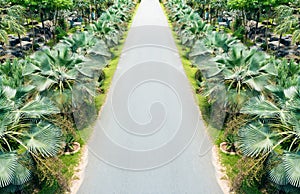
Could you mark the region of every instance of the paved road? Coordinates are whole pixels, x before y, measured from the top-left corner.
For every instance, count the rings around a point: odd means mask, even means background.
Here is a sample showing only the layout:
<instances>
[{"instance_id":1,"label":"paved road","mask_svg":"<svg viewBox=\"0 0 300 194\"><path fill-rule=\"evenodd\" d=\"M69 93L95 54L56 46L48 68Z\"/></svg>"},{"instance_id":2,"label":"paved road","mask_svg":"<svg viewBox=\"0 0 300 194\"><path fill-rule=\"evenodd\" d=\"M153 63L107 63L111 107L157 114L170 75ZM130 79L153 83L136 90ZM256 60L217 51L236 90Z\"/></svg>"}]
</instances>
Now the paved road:
<instances>
[{"instance_id":1,"label":"paved road","mask_svg":"<svg viewBox=\"0 0 300 194\"><path fill-rule=\"evenodd\" d=\"M211 149L212 145L207 136L189 83L186 77L170 30L158 0L143 0L135 17L127 38L122 55L109 92L107 101L102 110L101 115L97 122L94 132L89 142L88 163L85 172L85 176L78 193L83 194L108 194L112 193L119 194L207 194L217 194L222 193L215 176L216 172L212 164Z\"/></svg>"}]
</instances>

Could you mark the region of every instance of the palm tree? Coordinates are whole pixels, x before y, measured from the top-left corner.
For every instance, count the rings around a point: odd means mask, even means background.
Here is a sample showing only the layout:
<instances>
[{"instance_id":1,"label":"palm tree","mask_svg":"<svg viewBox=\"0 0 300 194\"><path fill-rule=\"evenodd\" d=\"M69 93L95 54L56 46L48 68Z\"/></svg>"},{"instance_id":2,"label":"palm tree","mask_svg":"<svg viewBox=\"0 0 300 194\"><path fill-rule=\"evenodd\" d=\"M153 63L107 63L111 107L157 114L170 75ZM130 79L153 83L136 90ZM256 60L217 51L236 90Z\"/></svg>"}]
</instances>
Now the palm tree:
<instances>
[{"instance_id":1,"label":"palm tree","mask_svg":"<svg viewBox=\"0 0 300 194\"><path fill-rule=\"evenodd\" d=\"M98 20L91 25L89 26L89 30L93 32L95 36L105 41L105 42L108 46L109 47L115 46L118 44L123 33L126 28L126 20L127 22L129 18L128 16L132 11L134 4L132 1L128 1L124 0L125 1L120 1L117 3L111 6L107 11L102 14Z\"/></svg>"},{"instance_id":2,"label":"palm tree","mask_svg":"<svg viewBox=\"0 0 300 194\"><path fill-rule=\"evenodd\" d=\"M215 63L211 61L215 56L221 55L228 52L237 42L235 38L228 37L226 34L216 32L208 33L205 38L197 41L189 54L189 57L198 68L205 81L198 84L203 86L203 88L211 88L209 87L215 88L217 92L220 89L225 87L216 87L221 80L217 78L211 79L211 75L218 71ZM214 99L212 93L209 93L211 99Z\"/></svg>"},{"instance_id":3,"label":"palm tree","mask_svg":"<svg viewBox=\"0 0 300 194\"><path fill-rule=\"evenodd\" d=\"M280 23L275 29L275 33L279 34L279 36L278 51L280 48L280 44L282 37L282 35L290 31L294 26L298 24L298 18L296 18L293 14L293 8L289 7L290 6L281 5L276 8L277 22Z\"/></svg>"},{"instance_id":4,"label":"palm tree","mask_svg":"<svg viewBox=\"0 0 300 194\"><path fill-rule=\"evenodd\" d=\"M24 7L17 5L12 5L14 6L7 7L0 9L0 14L2 17L0 26L2 26L2 33L0 33L2 38L1 39L5 41L7 38L4 37L8 35L4 33L3 27L5 27L9 32L16 33L18 36L20 42L20 46L22 47L21 42L21 35L25 34L26 30L24 26L22 24L23 18L25 14L25 10ZM3 13L1 14L1 11L5 13Z\"/></svg>"},{"instance_id":5,"label":"palm tree","mask_svg":"<svg viewBox=\"0 0 300 194\"><path fill-rule=\"evenodd\" d=\"M31 84L33 84L40 93L47 90L51 90L58 91L62 93L65 90L72 88L72 83L75 82L78 72L76 69L77 65L83 62L83 60L70 53L69 49L66 47L62 47L54 50L45 49L47 50L37 52L33 55L31 59L31 64L30 62L26 64L25 70L23 74L25 76L30 76Z\"/></svg>"},{"instance_id":6,"label":"palm tree","mask_svg":"<svg viewBox=\"0 0 300 194\"><path fill-rule=\"evenodd\" d=\"M225 53L228 53L231 48L235 45L237 44L237 42L236 38L228 37L228 35L221 33L216 32L212 32L208 34L207 35L207 36L202 39L198 40L193 47L190 53L189 52L189 56L193 61L199 68L204 67L206 64L207 60L202 60L201 58L205 55L210 58L212 58Z\"/></svg>"},{"instance_id":7,"label":"palm tree","mask_svg":"<svg viewBox=\"0 0 300 194\"><path fill-rule=\"evenodd\" d=\"M299 127L300 127L299 120L300 117L299 112L300 108L299 97L299 89L287 92L283 92L284 98L280 96L276 96L278 101L277 103L271 102L263 97L251 99L242 109L241 112L245 114L252 115L257 118L250 122L239 130L240 148L246 156L255 157L262 155L268 156L269 163L275 160L277 161L275 164L269 165L269 178L275 183L279 185L291 185L295 187L300 187L300 174L299 172L300 164L299 160L300 156L298 153L300 149L299 144L300 144Z\"/></svg>"},{"instance_id":8,"label":"palm tree","mask_svg":"<svg viewBox=\"0 0 300 194\"><path fill-rule=\"evenodd\" d=\"M50 115L59 113L59 109L55 107L51 101L45 97L35 96L34 86L26 85L22 73L24 66L16 60L13 62L7 62L1 65L0 72L0 78L1 82L0 87L0 121L1 119L0 129L0 189L9 185L22 185L30 179L31 175L31 170L32 160L44 157L50 157L56 155L61 146L61 130L46 119Z\"/></svg>"},{"instance_id":9,"label":"palm tree","mask_svg":"<svg viewBox=\"0 0 300 194\"><path fill-rule=\"evenodd\" d=\"M203 21L199 18L195 17L197 18L189 18L190 22L186 23L187 22L182 22L182 28L180 32L179 30L180 37L181 35L182 44L190 47L194 45L196 41L206 36L211 30L210 26L208 25ZM197 14L196 14L197 16L199 15Z\"/></svg>"},{"instance_id":10,"label":"palm tree","mask_svg":"<svg viewBox=\"0 0 300 194\"><path fill-rule=\"evenodd\" d=\"M192 8L183 3L182 2L181 0L178 0L174 1L168 1L166 4L166 6L171 13L171 17L170 18L173 22L177 21L187 14L191 12L192 10Z\"/></svg>"},{"instance_id":11,"label":"palm tree","mask_svg":"<svg viewBox=\"0 0 300 194\"><path fill-rule=\"evenodd\" d=\"M264 86L269 83L271 78L278 74L274 70L273 64L267 62L267 57L263 52L259 52L255 49L248 50L239 44L234 45L234 40L230 40L226 43L225 39L219 41L220 45L213 46L214 50L206 49L207 48L204 42L198 44L196 48L201 48L201 50L193 50L191 55L199 66L202 73L206 79L206 84L204 87L206 96L211 96L211 100L218 99L220 95L225 93L225 107L227 107L229 113L238 113L241 107L251 96L255 96L264 90ZM214 52L224 54L219 55L212 59ZM211 41L206 41L208 47Z\"/></svg>"},{"instance_id":12,"label":"palm tree","mask_svg":"<svg viewBox=\"0 0 300 194\"><path fill-rule=\"evenodd\" d=\"M86 32L79 32L81 33L76 33L72 35L73 36L69 38L65 37L62 42L63 45L65 45L70 48L72 52L86 57L92 60L96 63L97 63L100 68L104 67L107 63L108 59L111 57L111 53L109 52L107 47L105 44L105 42L95 37L92 33ZM63 46L59 44L55 47L58 48Z\"/></svg>"},{"instance_id":13,"label":"palm tree","mask_svg":"<svg viewBox=\"0 0 300 194\"><path fill-rule=\"evenodd\" d=\"M29 62L27 63L22 75L29 79L31 84L35 86L37 91L41 92L42 95L50 97L60 109L63 114L69 114L72 106L72 95L75 91L74 86L81 86L80 89L88 92L91 96L95 96L95 84L89 84L97 82L102 68L107 63L103 63L105 56L93 52L89 52L88 58L72 52L67 45L62 44L51 50L47 49L43 51L36 52L31 58ZM95 59L99 59L103 57L103 61L98 61Z\"/></svg>"},{"instance_id":14,"label":"palm tree","mask_svg":"<svg viewBox=\"0 0 300 194\"><path fill-rule=\"evenodd\" d=\"M118 23L121 23L121 20L107 12L101 16L98 21L94 22L89 28L97 37L105 41L108 46L111 47L117 45L119 42L121 35L120 26L119 28Z\"/></svg>"},{"instance_id":15,"label":"palm tree","mask_svg":"<svg viewBox=\"0 0 300 194\"><path fill-rule=\"evenodd\" d=\"M288 62L287 60L279 61L277 60L275 66L278 72L277 80L266 87L270 93L267 97L263 96L250 99L241 110L241 113L251 115L253 118L247 125L239 129L239 139L240 148L246 156L257 157L265 156L268 161L268 175L271 181L278 185L278 188L286 190L289 189L295 189L295 187L300 187L299 159L300 141L299 131L300 127L299 120L300 116L299 113L300 109L299 94L300 89L299 84L299 79L300 69L299 65L292 61Z\"/></svg>"}]
</instances>

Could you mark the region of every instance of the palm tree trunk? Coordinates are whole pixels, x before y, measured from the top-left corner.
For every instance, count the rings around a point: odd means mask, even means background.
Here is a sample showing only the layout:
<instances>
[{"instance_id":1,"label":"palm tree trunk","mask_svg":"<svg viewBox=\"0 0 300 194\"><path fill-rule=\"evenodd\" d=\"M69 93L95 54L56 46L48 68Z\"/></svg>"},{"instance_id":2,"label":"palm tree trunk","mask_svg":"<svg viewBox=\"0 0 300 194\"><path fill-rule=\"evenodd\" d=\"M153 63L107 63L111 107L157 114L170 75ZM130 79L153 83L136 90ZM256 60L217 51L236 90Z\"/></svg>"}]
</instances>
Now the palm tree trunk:
<instances>
[{"instance_id":1,"label":"palm tree trunk","mask_svg":"<svg viewBox=\"0 0 300 194\"><path fill-rule=\"evenodd\" d=\"M22 42L20 34L18 32L18 37L20 44L21 50L22 48Z\"/></svg>"},{"instance_id":2,"label":"palm tree trunk","mask_svg":"<svg viewBox=\"0 0 300 194\"><path fill-rule=\"evenodd\" d=\"M52 34L53 34L53 39L56 44L56 28L58 21L58 8L55 9L54 20L54 26Z\"/></svg>"},{"instance_id":3,"label":"palm tree trunk","mask_svg":"<svg viewBox=\"0 0 300 194\"><path fill-rule=\"evenodd\" d=\"M268 50L268 35L267 37L268 31L268 22L266 28L265 33L265 37L266 47L267 52Z\"/></svg>"},{"instance_id":4,"label":"palm tree trunk","mask_svg":"<svg viewBox=\"0 0 300 194\"><path fill-rule=\"evenodd\" d=\"M216 10L216 17L217 23L219 23L218 21L218 17L219 13L218 15L219 10L217 8Z\"/></svg>"},{"instance_id":5,"label":"palm tree trunk","mask_svg":"<svg viewBox=\"0 0 300 194\"><path fill-rule=\"evenodd\" d=\"M256 16L256 31L258 28L258 26L260 18L260 9L259 9Z\"/></svg>"},{"instance_id":6,"label":"palm tree trunk","mask_svg":"<svg viewBox=\"0 0 300 194\"><path fill-rule=\"evenodd\" d=\"M255 38L256 38L258 27L259 22L260 18L260 7L258 11L257 10L256 21L256 25L255 29L256 27L255 32Z\"/></svg>"},{"instance_id":7,"label":"palm tree trunk","mask_svg":"<svg viewBox=\"0 0 300 194\"><path fill-rule=\"evenodd\" d=\"M247 37L248 31L247 24L247 20L245 12L245 9L242 9L242 22L245 30L245 34L244 35L245 39L244 42L247 42L247 38L249 37Z\"/></svg>"},{"instance_id":8,"label":"palm tree trunk","mask_svg":"<svg viewBox=\"0 0 300 194\"><path fill-rule=\"evenodd\" d=\"M269 22L270 14L271 14L269 10L268 18L267 27L266 25L265 36L266 48L267 52L269 48L268 43L268 32Z\"/></svg>"},{"instance_id":9,"label":"palm tree trunk","mask_svg":"<svg viewBox=\"0 0 300 194\"><path fill-rule=\"evenodd\" d=\"M34 51L34 47L35 37L35 32L33 22L31 22L32 28L32 32L33 36L32 41L32 51Z\"/></svg>"},{"instance_id":10,"label":"palm tree trunk","mask_svg":"<svg viewBox=\"0 0 300 194\"><path fill-rule=\"evenodd\" d=\"M44 13L42 12L44 12L42 8L40 11L40 17L42 24L43 32L45 37L45 31L44 18Z\"/></svg>"},{"instance_id":11,"label":"palm tree trunk","mask_svg":"<svg viewBox=\"0 0 300 194\"><path fill-rule=\"evenodd\" d=\"M210 5L209 7L209 19L211 25L212 23L212 10Z\"/></svg>"},{"instance_id":12,"label":"palm tree trunk","mask_svg":"<svg viewBox=\"0 0 300 194\"><path fill-rule=\"evenodd\" d=\"M98 16L98 3L96 3L95 6L95 20L97 20Z\"/></svg>"},{"instance_id":13,"label":"palm tree trunk","mask_svg":"<svg viewBox=\"0 0 300 194\"><path fill-rule=\"evenodd\" d=\"M282 37L282 33L281 33L279 38L278 45L277 51L278 50L279 52L280 48L280 44Z\"/></svg>"}]
</instances>

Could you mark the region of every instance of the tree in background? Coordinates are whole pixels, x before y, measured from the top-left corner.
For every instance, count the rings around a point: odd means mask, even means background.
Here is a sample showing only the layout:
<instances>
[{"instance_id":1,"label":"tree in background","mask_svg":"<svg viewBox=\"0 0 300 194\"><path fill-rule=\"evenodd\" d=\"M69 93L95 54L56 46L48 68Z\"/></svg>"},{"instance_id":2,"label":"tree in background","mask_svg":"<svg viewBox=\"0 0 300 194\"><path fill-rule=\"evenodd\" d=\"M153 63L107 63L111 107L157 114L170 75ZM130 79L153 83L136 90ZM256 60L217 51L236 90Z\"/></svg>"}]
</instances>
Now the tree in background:
<instances>
[{"instance_id":1,"label":"tree in background","mask_svg":"<svg viewBox=\"0 0 300 194\"><path fill-rule=\"evenodd\" d=\"M278 24L278 25L275 29L275 33L279 35L278 47L278 51L280 48L280 44L282 37L282 35L291 31L294 26L298 24L298 19L293 13L293 8L290 7L285 5L281 5L281 6L276 7L276 20L275 20Z\"/></svg>"},{"instance_id":2,"label":"tree in background","mask_svg":"<svg viewBox=\"0 0 300 194\"><path fill-rule=\"evenodd\" d=\"M24 11L25 11L24 7L23 7L19 5L13 5L11 6L9 2L4 0L0 2L0 6L1 4L0 10L0 14L1 18L0 19L0 41L7 42L8 36L7 38L8 33L15 33L17 34L19 38L20 44L21 46L21 40L20 35L25 34L26 30L23 25L22 23L24 16Z\"/></svg>"}]
</instances>

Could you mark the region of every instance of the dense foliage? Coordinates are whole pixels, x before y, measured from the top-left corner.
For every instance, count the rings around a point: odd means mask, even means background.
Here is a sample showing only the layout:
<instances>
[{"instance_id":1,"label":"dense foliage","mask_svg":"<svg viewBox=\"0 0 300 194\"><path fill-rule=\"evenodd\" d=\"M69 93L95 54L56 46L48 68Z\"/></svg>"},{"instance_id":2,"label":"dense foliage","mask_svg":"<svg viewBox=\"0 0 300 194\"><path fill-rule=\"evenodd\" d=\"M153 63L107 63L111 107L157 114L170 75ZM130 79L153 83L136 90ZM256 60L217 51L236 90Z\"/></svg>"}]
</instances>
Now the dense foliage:
<instances>
[{"instance_id":1,"label":"dense foliage","mask_svg":"<svg viewBox=\"0 0 300 194\"><path fill-rule=\"evenodd\" d=\"M227 12L233 19L234 24L233 25L234 31L243 32L242 36L245 35L246 37L250 30L247 24L248 21L252 20L256 22L256 30L261 19L268 21L267 28L274 25L274 21L278 24L276 28L275 32L282 36L282 34L287 33L293 34L293 40L296 42L300 41L298 36L299 32L298 28L299 26L298 18L299 4L298 0L293 1L289 0L266 0L262 1L254 0L187 0L187 4L191 6L195 11L199 13L202 18L204 18L212 23L216 23L221 18L219 17L224 17L224 12ZM266 30L266 36L269 34Z\"/></svg>"},{"instance_id":2,"label":"dense foliage","mask_svg":"<svg viewBox=\"0 0 300 194\"><path fill-rule=\"evenodd\" d=\"M60 164L58 156L63 154L64 148L73 134L75 129L83 129L93 118L86 112L80 112L85 109L94 108L94 98L102 81L100 77L101 69L106 66L111 55L108 47L118 44L123 32L125 31L135 5L131 0L122 0L110 6L95 22L95 26L102 22L102 26L81 32L77 32L69 37L64 37L62 41L52 48L45 48L24 59L8 60L0 65L0 184L0 191L5 193L14 192L21 189L33 179L39 178L44 180L32 181L37 182L54 180L62 187L68 187L63 179L59 174L62 169L56 169L56 165ZM44 1L40 4L36 1L18 1L18 3L28 4L47 11L47 7L61 9L69 9L74 1ZM6 40L7 33L5 31L10 22L18 22L13 18L1 18L0 23L5 29L1 31L1 40ZM22 10L19 5L15 5L5 10L5 17L11 17L9 12ZM111 36L107 34L110 30L116 31L112 45ZM70 128L65 127L66 123L72 123ZM113 16L114 20L107 18Z\"/></svg>"},{"instance_id":3,"label":"dense foliage","mask_svg":"<svg viewBox=\"0 0 300 194\"><path fill-rule=\"evenodd\" d=\"M179 36L183 45L191 48L189 56L193 63L200 69L202 77L198 80L200 90L208 99L210 104L218 103L219 112L225 112L225 130L232 129L226 132L227 137L235 136L237 149L243 156L238 175L233 185L238 192L242 192L242 184L246 183L262 187L273 186L279 191L300 193L300 121L300 65L292 60L276 59L263 52L253 48L249 49L234 37L230 37L225 33L213 31L211 25L202 20L200 14L188 5L178 0L170 0L165 5L175 30ZM250 10L252 1L227 1L227 5L235 9ZM200 6L217 6L211 1L196 1ZM201 30L193 30L197 27L201 26ZM276 1L269 3L281 3ZM219 2L224 4L225 0ZM260 4L263 2L255 2Z\"/></svg>"}]
</instances>

